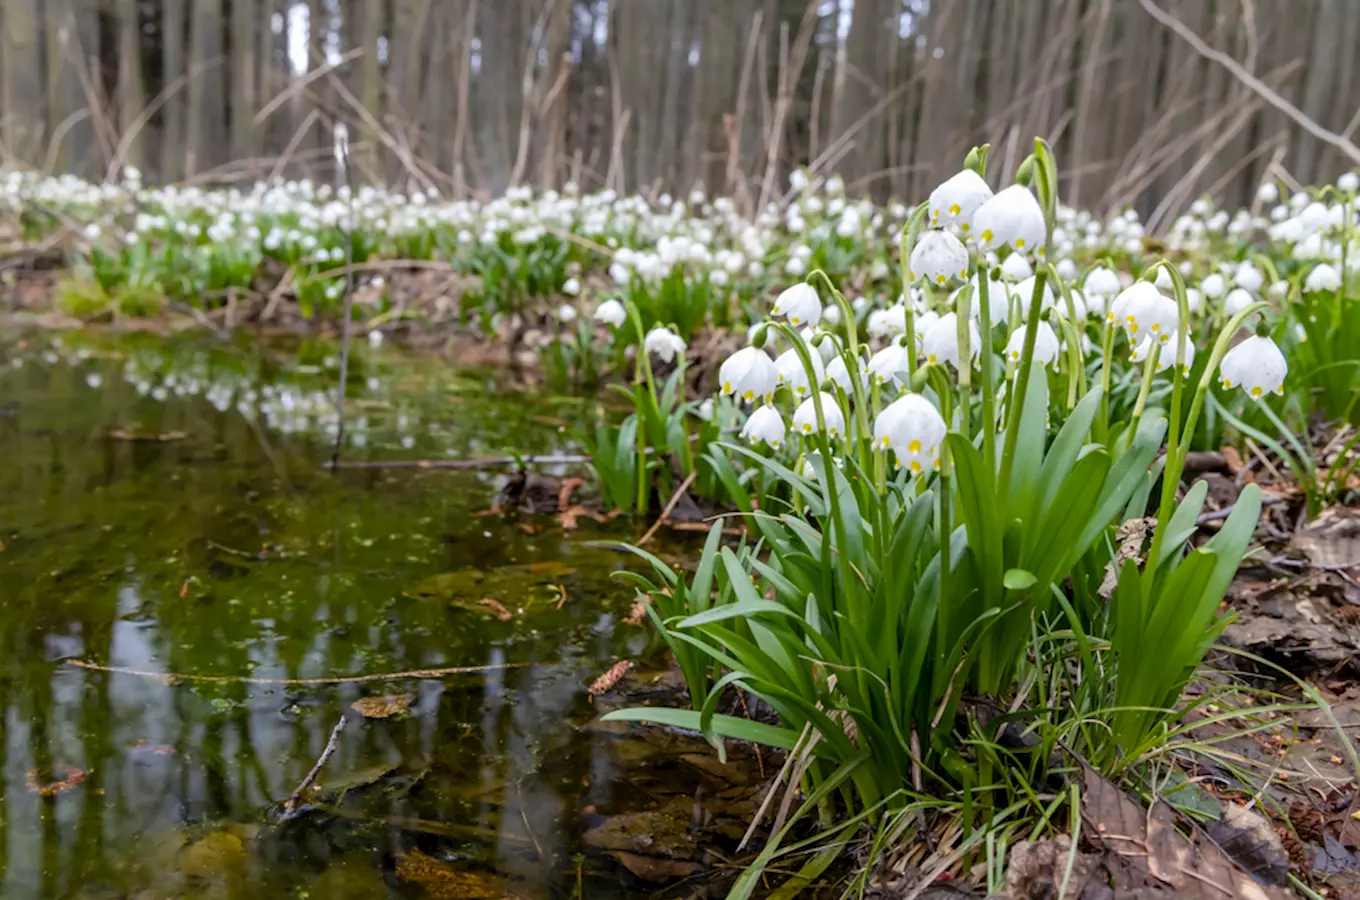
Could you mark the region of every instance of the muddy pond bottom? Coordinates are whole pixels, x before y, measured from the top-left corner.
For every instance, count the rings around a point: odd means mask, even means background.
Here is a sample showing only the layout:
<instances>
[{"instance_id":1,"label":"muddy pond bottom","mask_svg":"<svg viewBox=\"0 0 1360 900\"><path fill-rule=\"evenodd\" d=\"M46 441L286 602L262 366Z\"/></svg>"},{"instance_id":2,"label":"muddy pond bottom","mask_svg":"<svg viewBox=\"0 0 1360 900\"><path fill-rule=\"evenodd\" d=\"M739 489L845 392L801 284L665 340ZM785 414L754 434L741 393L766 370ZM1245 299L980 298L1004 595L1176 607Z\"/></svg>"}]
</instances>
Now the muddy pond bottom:
<instances>
[{"instance_id":1,"label":"muddy pond bottom","mask_svg":"<svg viewBox=\"0 0 1360 900\"><path fill-rule=\"evenodd\" d=\"M329 471L335 355L332 345L225 343L206 338L3 336L0 341L0 895L7 898L313 897L625 897L656 890L649 878L701 877L694 829L718 820L738 836L749 816L739 774L715 772L701 742L598 725L588 685L619 659L660 660L644 629L628 623L632 590L609 575L627 559L588 541L630 536L629 526L586 524L566 532L551 518L484 515L505 477L503 471ZM402 360L364 346L357 349L343 446L346 459L572 452L570 430L587 408L580 400L505 391L495 376L451 372L434 361ZM333 752L290 816L283 809L333 737ZM664 668L632 679L634 692L667 691ZM419 670L456 668L467 672L422 678Z\"/></svg>"}]
</instances>

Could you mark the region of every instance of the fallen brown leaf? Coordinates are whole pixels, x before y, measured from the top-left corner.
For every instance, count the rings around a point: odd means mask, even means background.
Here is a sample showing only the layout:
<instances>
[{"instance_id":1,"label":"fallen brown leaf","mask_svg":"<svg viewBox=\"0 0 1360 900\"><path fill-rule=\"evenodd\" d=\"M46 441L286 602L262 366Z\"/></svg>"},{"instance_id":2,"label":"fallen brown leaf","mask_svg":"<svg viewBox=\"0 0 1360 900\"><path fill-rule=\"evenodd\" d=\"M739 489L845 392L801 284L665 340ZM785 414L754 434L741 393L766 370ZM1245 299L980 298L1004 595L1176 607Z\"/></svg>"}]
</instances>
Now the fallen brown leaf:
<instances>
[{"instance_id":1,"label":"fallen brown leaf","mask_svg":"<svg viewBox=\"0 0 1360 900\"><path fill-rule=\"evenodd\" d=\"M25 774L25 784L30 793L35 793L44 798L50 798L73 789L87 778L86 771L71 766L64 778L50 783L38 783L37 778L37 769L30 769Z\"/></svg>"},{"instance_id":2,"label":"fallen brown leaf","mask_svg":"<svg viewBox=\"0 0 1360 900\"><path fill-rule=\"evenodd\" d=\"M408 711L413 699L413 695L408 693L393 695L386 695L362 698L354 702L351 707L366 719L385 719Z\"/></svg>"},{"instance_id":3,"label":"fallen brown leaf","mask_svg":"<svg viewBox=\"0 0 1360 900\"><path fill-rule=\"evenodd\" d=\"M487 609L500 621L509 621L513 618L513 614L501 603L493 598L485 597L478 600L477 604Z\"/></svg>"},{"instance_id":4,"label":"fallen brown leaf","mask_svg":"<svg viewBox=\"0 0 1360 900\"><path fill-rule=\"evenodd\" d=\"M588 689L588 694L592 697L598 697L608 692L631 670L633 663L627 659L617 663L593 682Z\"/></svg>"}]
</instances>

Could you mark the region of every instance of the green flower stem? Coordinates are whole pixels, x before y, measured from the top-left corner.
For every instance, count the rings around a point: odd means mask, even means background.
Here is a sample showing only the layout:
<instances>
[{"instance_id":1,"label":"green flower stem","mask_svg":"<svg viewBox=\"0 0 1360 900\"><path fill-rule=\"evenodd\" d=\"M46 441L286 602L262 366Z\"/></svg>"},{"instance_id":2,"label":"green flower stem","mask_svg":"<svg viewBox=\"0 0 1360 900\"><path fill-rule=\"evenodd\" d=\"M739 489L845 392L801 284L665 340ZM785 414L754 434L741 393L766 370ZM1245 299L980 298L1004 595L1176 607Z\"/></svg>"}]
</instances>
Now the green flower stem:
<instances>
[{"instance_id":1,"label":"green flower stem","mask_svg":"<svg viewBox=\"0 0 1360 900\"><path fill-rule=\"evenodd\" d=\"M1136 433L1141 420L1156 372L1155 368L1160 356L1161 347L1160 343L1153 343L1145 361L1139 391L1129 426L1124 435L1124 441L1126 446L1132 443L1133 437Z\"/></svg>"},{"instance_id":2,"label":"green flower stem","mask_svg":"<svg viewBox=\"0 0 1360 900\"><path fill-rule=\"evenodd\" d=\"M1226 327L1220 332L1192 399L1190 409L1177 441L1177 452L1173 457L1169 452L1163 474L1164 492L1169 490L1173 498L1181 477L1195 428L1207 395L1212 388L1212 379L1228 349L1230 341L1245 320L1250 316L1269 307L1264 301L1252 304L1230 319ZM1160 525L1155 531L1147 560L1145 575L1149 584L1155 572L1165 529Z\"/></svg>"},{"instance_id":3,"label":"green flower stem","mask_svg":"<svg viewBox=\"0 0 1360 900\"><path fill-rule=\"evenodd\" d=\"M861 375L858 334L858 325L852 308L844 296L838 291L825 271L817 268L807 276L807 283L811 284L814 278L820 274L838 307L847 333L846 345L839 349L846 363L847 372L850 378L854 402L853 409L859 432L859 452L861 466L867 471L870 463L863 450L863 441L872 439L867 416L864 380Z\"/></svg>"},{"instance_id":4,"label":"green flower stem","mask_svg":"<svg viewBox=\"0 0 1360 900\"><path fill-rule=\"evenodd\" d=\"M1082 321L1076 315L1075 303L1072 298L1070 288L1060 277L1051 263L1045 263L1044 267L1051 281L1057 285L1065 303L1068 317L1067 322L1071 331L1076 333L1077 340L1068 339L1069 350L1068 356L1073 369L1068 378L1068 411L1074 409L1079 395L1086 394L1084 359L1077 325Z\"/></svg>"},{"instance_id":5,"label":"green flower stem","mask_svg":"<svg viewBox=\"0 0 1360 900\"><path fill-rule=\"evenodd\" d=\"M904 226L901 234L899 248L899 257L906 335L909 342L908 367L909 380L915 375L917 347L914 325L914 314L911 295L912 285L909 276L910 255L913 249L915 241L926 216L928 202L922 202L913 212Z\"/></svg>"},{"instance_id":6,"label":"green flower stem","mask_svg":"<svg viewBox=\"0 0 1360 900\"><path fill-rule=\"evenodd\" d=\"M1025 401L1033 360L1034 349L1038 328L1042 294L1047 278L1047 270L1041 268L1035 278L1019 369L1015 380L1012 384L1008 404L1008 419L1001 462L1001 472L998 486L1002 496L1008 493L1021 412Z\"/></svg>"},{"instance_id":7,"label":"green flower stem","mask_svg":"<svg viewBox=\"0 0 1360 900\"><path fill-rule=\"evenodd\" d=\"M1178 307L1178 322L1176 352L1173 368L1173 390L1170 410L1167 453L1168 461L1176 458L1182 438L1180 431L1180 421L1188 334L1190 330L1190 313L1186 288L1179 271L1168 261L1163 259L1157 265L1167 272L1173 283L1173 288ZM1169 479L1164 479L1162 493L1158 509L1158 523L1169 521L1177 484ZM1185 435L1184 440L1188 443L1193 435Z\"/></svg>"},{"instance_id":8,"label":"green flower stem","mask_svg":"<svg viewBox=\"0 0 1360 900\"><path fill-rule=\"evenodd\" d=\"M1108 400L1111 384L1111 357L1115 335L1115 331L1107 317L1102 326L1102 361L1101 384L1102 390L1100 402L1099 419L1100 429L1099 436L1102 443L1107 443L1109 435L1109 407Z\"/></svg>"},{"instance_id":9,"label":"green flower stem","mask_svg":"<svg viewBox=\"0 0 1360 900\"><path fill-rule=\"evenodd\" d=\"M638 351L635 363L635 385L645 381L650 398L652 411L659 407L659 401L648 353L645 344L645 333L639 313L634 303L625 297L623 303L638 336ZM646 452L648 445L647 433L651 424L650 417L640 406L637 410L638 424L636 439L637 443L637 487L636 510L639 516L646 514L649 499L646 480L647 463Z\"/></svg>"},{"instance_id":10,"label":"green flower stem","mask_svg":"<svg viewBox=\"0 0 1360 900\"><path fill-rule=\"evenodd\" d=\"M847 614L857 629L863 625L857 603L852 598L857 594L851 587L854 583L854 572L849 558L847 531L841 514L839 495L833 470L835 466L826 427L825 412L822 405L820 385L816 382L816 372L811 360L810 349L796 329L780 321L772 326L786 335L798 356L808 378L817 424L817 441L822 463L824 484L836 542L833 548L837 564L841 571L841 583L846 586Z\"/></svg>"},{"instance_id":11,"label":"green flower stem","mask_svg":"<svg viewBox=\"0 0 1360 900\"><path fill-rule=\"evenodd\" d=\"M980 332L983 336L980 358L981 411L983 435L983 453L986 472L995 473L996 454L995 443L995 392L992 367L993 355L992 326L990 318L989 275L985 270L985 261L980 256L978 250L973 251L975 271L977 271Z\"/></svg>"},{"instance_id":12,"label":"green flower stem","mask_svg":"<svg viewBox=\"0 0 1360 900\"><path fill-rule=\"evenodd\" d=\"M959 432L971 441L970 404L972 364L971 360L972 354L970 329L971 302L972 286L965 285L960 292L956 312L957 326L956 330L959 359L958 370L958 401L959 405L958 426Z\"/></svg>"}]
</instances>

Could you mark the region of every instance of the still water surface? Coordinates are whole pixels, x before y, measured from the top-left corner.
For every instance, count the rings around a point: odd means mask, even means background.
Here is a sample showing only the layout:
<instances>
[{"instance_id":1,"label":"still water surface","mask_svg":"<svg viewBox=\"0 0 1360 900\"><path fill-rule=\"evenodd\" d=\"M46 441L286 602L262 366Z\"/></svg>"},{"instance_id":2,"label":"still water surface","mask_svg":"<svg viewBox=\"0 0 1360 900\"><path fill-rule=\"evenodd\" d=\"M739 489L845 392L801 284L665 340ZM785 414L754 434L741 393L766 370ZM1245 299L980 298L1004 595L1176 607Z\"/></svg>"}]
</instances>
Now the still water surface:
<instances>
[{"instance_id":1,"label":"still water surface","mask_svg":"<svg viewBox=\"0 0 1360 900\"><path fill-rule=\"evenodd\" d=\"M485 514L504 476L494 472L326 471L334 349L324 345L223 344L207 338L68 337L59 342L11 335L0 338L0 896L5 898L226 897L615 897L650 892L606 850L627 850L628 840L584 838L610 829L610 813L668 805L699 817L706 783L694 748L599 728L585 687L615 660L649 654L646 632L623 623L633 598L609 573L624 563L619 553L584 546L590 538L625 536L593 524L565 533L549 519L509 521ZM511 393L495 375L468 374L363 348L352 395L346 458L467 457L505 452L571 452L570 427L584 412L578 400ZM342 714L349 722L302 812L281 823L281 805L313 765ZM287 683L453 666L491 668L446 678ZM388 718L364 718L353 706L364 699ZM80 668L76 660L143 674Z\"/></svg>"}]
</instances>

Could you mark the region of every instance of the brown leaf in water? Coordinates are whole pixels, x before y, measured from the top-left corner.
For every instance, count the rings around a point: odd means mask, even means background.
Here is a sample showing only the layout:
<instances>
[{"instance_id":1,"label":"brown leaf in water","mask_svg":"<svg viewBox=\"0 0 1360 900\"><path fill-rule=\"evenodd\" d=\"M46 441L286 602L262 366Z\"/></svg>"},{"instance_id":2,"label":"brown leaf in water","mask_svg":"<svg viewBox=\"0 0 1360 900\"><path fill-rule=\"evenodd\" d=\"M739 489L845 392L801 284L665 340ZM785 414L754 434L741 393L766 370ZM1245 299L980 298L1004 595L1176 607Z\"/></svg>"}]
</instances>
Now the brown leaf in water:
<instances>
[{"instance_id":1,"label":"brown leaf in water","mask_svg":"<svg viewBox=\"0 0 1360 900\"><path fill-rule=\"evenodd\" d=\"M628 617L624 620L625 624L632 626L640 626L647 620L647 610L650 602L650 598L640 596L633 604Z\"/></svg>"},{"instance_id":2,"label":"brown leaf in water","mask_svg":"<svg viewBox=\"0 0 1360 900\"><path fill-rule=\"evenodd\" d=\"M559 599L555 608L558 610L562 610L568 599L568 594L564 585L559 584L555 586L559 592Z\"/></svg>"},{"instance_id":3,"label":"brown leaf in water","mask_svg":"<svg viewBox=\"0 0 1360 900\"><path fill-rule=\"evenodd\" d=\"M385 719L408 711L414 698L411 693L393 695L387 695L359 698L350 707L365 718L372 719Z\"/></svg>"},{"instance_id":4,"label":"brown leaf in water","mask_svg":"<svg viewBox=\"0 0 1360 900\"><path fill-rule=\"evenodd\" d=\"M616 850L609 853L635 876L650 882L659 882L691 876L699 868L697 864L689 861L660 859L620 850Z\"/></svg>"},{"instance_id":5,"label":"brown leaf in water","mask_svg":"<svg viewBox=\"0 0 1360 900\"><path fill-rule=\"evenodd\" d=\"M501 879L483 874L459 870L417 850L412 850L398 856L396 860L396 875L403 881L417 885L423 889L424 896L433 900L499 900L506 896Z\"/></svg>"},{"instance_id":6,"label":"brown leaf in water","mask_svg":"<svg viewBox=\"0 0 1360 900\"><path fill-rule=\"evenodd\" d=\"M567 509L570 505L571 498L576 489L584 484L584 479L577 477L570 477L563 480L560 485L557 505L558 509Z\"/></svg>"},{"instance_id":7,"label":"brown leaf in water","mask_svg":"<svg viewBox=\"0 0 1360 900\"><path fill-rule=\"evenodd\" d=\"M501 603L493 598L485 597L478 600L477 604L487 609L500 621L508 621L513 618L513 614Z\"/></svg>"},{"instance_id":8,"label":"brown leaf in water","mask_svg":"<svg viewBox=\"0 0 1360 900\"><path fill-rule=\"evenodd\" d=\"M1183 900L1287 900L1292 894L1277 886L1259 884L1237 866L1211 841L1187 838L1176 829L1173 815L1163 803L1155 803L1150 813L1090 767L1085 768L1082 824L1089 842L1107 851L1106 865L1114 876L1116 889L1170 886Z\"/></svg>"},{"instance_id":9,"label":"brown leaf in water","mask_svg":"<svg viewBox=\"0 0 1360 900\"><path fill-rule=\"evenodd\" d=\"M38 783L37 778L37 769L29 769L25 775L25 783L28 790L44 798L50 798L73 789L87 778L86 771L72 767L65 770L66 774L64 778L48 783Z\"/></svg>"},{"instance_id":10,"label":"brown leaf in water","mask_svg":"<svg viewBox=\"0 0 1360 900\"><path fill-rule=\"evenodd\" d=\"M592 697L598 697L610 691L631 669L633 664L628 660L622 660L596 679L588 689L588 694Z\"/></svg>"},{"instance_id":11,"label":"brown leaf in water","mask_svg":"<svg viewBox=\"0 0 1360 900\"><path fill-rule=\"evenodd\" d=\"M519 530L528 535L536 535L542 532L543 526L538 524L526 522L519 522L516 526Z\"/></svg>"}]
</instances>

